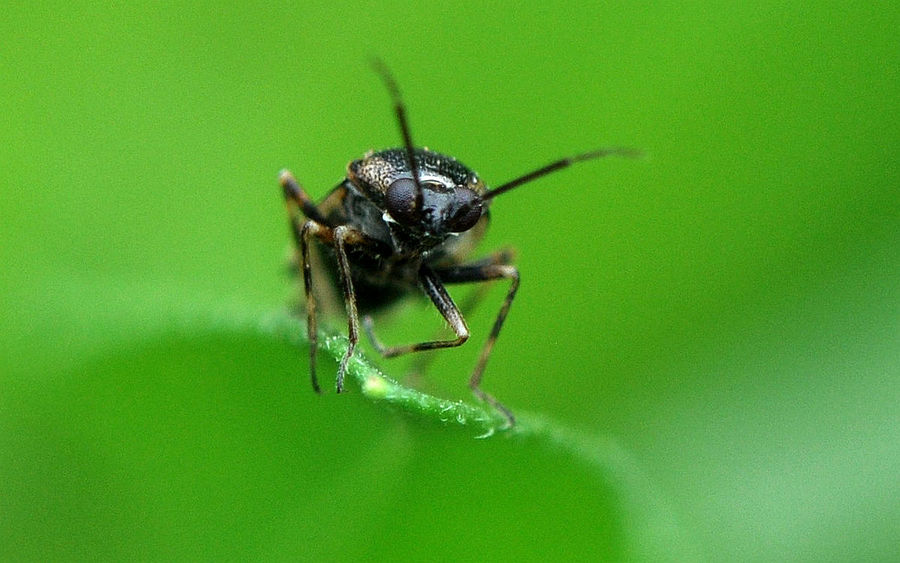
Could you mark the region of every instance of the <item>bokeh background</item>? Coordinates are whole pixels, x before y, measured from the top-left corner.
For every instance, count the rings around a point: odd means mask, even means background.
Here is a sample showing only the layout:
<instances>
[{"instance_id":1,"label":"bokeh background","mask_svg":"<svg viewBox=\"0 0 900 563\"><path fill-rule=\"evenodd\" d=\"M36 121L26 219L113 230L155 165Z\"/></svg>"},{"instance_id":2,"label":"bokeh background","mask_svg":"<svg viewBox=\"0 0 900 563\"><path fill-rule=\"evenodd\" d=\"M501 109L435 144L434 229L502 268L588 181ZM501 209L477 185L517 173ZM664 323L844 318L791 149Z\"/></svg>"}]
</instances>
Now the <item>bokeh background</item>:
<instances>
[{"instance_id":1,"label":"bokeh background","mask_svg":"<svg viewBox=\"0 0 900 563\"><path fill-rule=\"evenodd\" d=\"M895 4L596 4L547 1L533 7L512 3L445 2L204 4L11 3L0 20L0 307L0 559L410 558L427 560L578 558L653 560L887 560L900 558L900 207L897 147L900 142L900 11ZM275 176L288 166L317 198L339 181L348 160L399 141L385 90L367 63L376 54L392 67L405 94L417 142L458 157L495 185L559 156L608 144L642 147L649 159L590 162L498 198L482 253L508 244L517 248L523 284L483 384L514 409L539 413L611 447L608 472L537 440L497 437L477 441L466 428L446 427L370 403L359 394L313 396L307 380L305 352L254 329L253 319L286 306L295 289L284 271L289 239ZM472 343L441 355L433 373L415 385L442 396L466 397L464 383L504 291L496 287L472 320ZM382 319L386 339L397 342L427 334L441 323L426 307L414 303ZM378 364L397 377L406 369L400 360ZM323 380L335 366L323 358Z\"/></svg>"}]
</instances>

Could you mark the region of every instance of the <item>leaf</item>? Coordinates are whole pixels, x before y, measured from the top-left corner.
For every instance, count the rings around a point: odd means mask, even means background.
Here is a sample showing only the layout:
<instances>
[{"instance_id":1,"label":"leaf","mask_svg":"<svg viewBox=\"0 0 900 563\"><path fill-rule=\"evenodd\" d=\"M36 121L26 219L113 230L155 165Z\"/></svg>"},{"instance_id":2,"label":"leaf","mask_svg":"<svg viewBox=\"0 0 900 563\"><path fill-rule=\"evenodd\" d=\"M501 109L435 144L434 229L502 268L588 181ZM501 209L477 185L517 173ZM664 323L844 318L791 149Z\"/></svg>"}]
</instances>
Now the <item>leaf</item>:
<instances>
[{"instance_id":1,"label":"leaf","mask_svg":"<svg viewBox=\"0 0 900 563\"><path fill-rule=\"evenodd\" d=\"M515 426L509 427L505 418L488 405L442 399L406 386L384 374L368 360L364 353L356 351L348 365L347 373L357 384L365 397L411 415L433 420L445 425L457 425L479 432L478 438L507 436L538 443L572 457L593 469L602 482L612 483L620 497L630 541L630 551L646 561L670 558L673 552L684 549L685 542L670 509L625 449L612 439L594 436L568 428L545 416L517 410ZM284 311L262 316L255 328L264 334L296 344L307 344L305 324ZM348 346L347 338L335 335L323 336L324 348L339 363Z\"/></svg>"},{"instance_id":2,"label":"leaf","mask_svg":"<svg viewBox=\"0 0 900 563\"><path fill-rule=\"evenodd\" d=\"M273 344L305 345L303 323L285 311L265 312L248 304L222 305L221 299L182 296L166 302L169 292L119 283L105 288L101 282L87 290L72 285L78 295L141 296L81 321L74 320L98 309L95 303L56 291L55 296L77 310L56 303L39 327L53 321L84 336L83 348L47 353L45 362L29 367L29 377L1 399L6 438L0 463L5 477L0 497L13 499L0 532L12 554L54 559L86 552L123 560L141 554L153 558L215 557L227 552L248 557L299 555L324 558L379 553L421 557L441 551L450 537L457 557L484 557L528 551L548 555L564 546L571 553L646 560L665 559L683 551L684 542L669 509L624 449L611 440L568 429L543 416L517 411L519 425L502 431L505 420L485 405L440 399L402 385L382 373L361 353L349 364L349 378L363 392L324 403L300 385ZM408 543L405 528L384 525L385 512L432 524L418 529L418 542ZM338 359L347 348L344 337L326 336L323 349ZM505 540L514 526L544 529L544 535ZM54 525L26 535L44 519ZM378 416L385 406L403 416ZM360 395L371 401L371 409L361 408ZM492 432L490 440L472 439Z\"/></svg>"}]
</instances>

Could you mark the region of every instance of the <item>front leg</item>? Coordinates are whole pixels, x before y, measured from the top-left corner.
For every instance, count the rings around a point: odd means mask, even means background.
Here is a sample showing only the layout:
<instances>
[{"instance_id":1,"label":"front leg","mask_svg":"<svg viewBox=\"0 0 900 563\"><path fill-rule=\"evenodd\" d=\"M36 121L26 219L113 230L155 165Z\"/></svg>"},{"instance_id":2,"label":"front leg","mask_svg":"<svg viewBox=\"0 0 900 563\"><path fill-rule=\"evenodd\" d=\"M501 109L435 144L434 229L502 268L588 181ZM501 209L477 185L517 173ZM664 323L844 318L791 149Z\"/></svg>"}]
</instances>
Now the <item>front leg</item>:
<instances>
[{"instance_id":1,"label":"front leg","mask_svg":"<svg viewBox=\"0 0 900 563\"><path fill-rule=\"evenodd\" d=\"M371 316L364 319L366 332L377 351L387 358L413 352L460 346L469 338L469 330L462 315L444 287L444 283L460 283L487 282L499 279L511 279L510 287L469 381L469 387L478 398L494 407L508 420L510 426L514 425L515 418L512 412L492 396L481 389L480 385L485 367L519 286L519 271L507 262L512 259L512 251L504 250L477 262L462 266L443 268L433 270L424 265L420 274L420 281L426 293L458 337L451 340L435 340L405 346L385 347L374 335Z\"/></svg>"},{"instance_id":2,"label":"front leg","mask_svg":"<svg viewBox=\"0 0 900 563\"><path fill-rule=\"evenodd\" d=\"M335 252L338 265L338 269L348 321L348 347L340 362L337 375L336 388L338 393L342 392L344 378L349 360L353 354L359 339L359 320L357 308L357 302L353 285L351 268L347 253L347 246L368 245L369 241L363 234L349 227L341 225L333 230Z\"/></svg>"},{"instance_id":3,"label":"front leg","mask_svg":"<svg viewBox=\"0 0 900 563\"><path fill-rule=\"evenodd\" d=\"M373 345L380 354L388 358L414 352L459 346L466 342L469 337L469 330L461 312L444 287L439 278L433 270L427 266L422 266L418 277L424 291L450 326L456 335L456 338L449 340L432 340L408 345L387 347L382 344L373 331L371 316L366 316L364 320L366 331Z\"/></svg>"},{"instance_id":4,"label":"front leg","mask_svg":"<svg viewBox=\"0 0 900 563\"><path fill-rule=\"evenodd\" d=\"M352 271L347 252L348 247L360 246L370 248L375 244L373 240L347 226L339 226L332 229L322 225L313 220L307 220L299 230L298 240L300 245L306 304L308 337L310 345L310 371L313 388L317 393L321 391L316 376L316 362L318 343L317 318L317 307L313 289L312 270L310 256L310 246L313 236L322 243L334 246L342 290L349 324L348 347L340 363L336 379L336 392L341 393L348 363L353 354L359 339L359 322L356 298L352 280Z\"/></svg>"},{"instance_id":5,"label":"front leg","mask_svg":"<svg viewBox=\"0 0 900 563\"><path fill-rule=\"evenodd\" d=\"M312 283L312 270L309 250L311 237L316 237L324 241L333 239L333 233L331 229L311 220L307 220L299 230L295 230L301 256L301 265L303 277L307 316L307 330L310 349L309 363L311 380L313 388L316 393L321 393L316 374L316 362L318 345L317 310Z\"/></svg>"},{"instance_id":6,"label":"front leg","mask_svg":"<svg viewBox=\"0 0 900 563\"><path fill-rule=\"evenodd\" d=\"M515 267L509 264L482 261L481 263L440 269L435 272L444 283L461 283L484 282L500 279L509 279L511 282L506 296L489 335L483 347L477 364L470 378L469 387L477 397L493 406L506 416L511 426L515 421L512 412L487 393L480 389L480 385L485 367L519 286L519 272Z\"/></svg>"},{"instance_id":7,"label":"front leg","mask_svg":"<svg viewBox=\"0 0 900 563\"><path fill-rule=\"evenodd\" d=\"M515 252L512 248L507 247L492 253L486 257L468 264L467 267L478 267L490 265L509 265L513 259ZM478 286L458 307L463 318L473 311L483 299L490 287L490 282ZM413 361L409 375L422 375L436 358L436 354L432 353L418 354ZM374 321L371 315L365 315L363 319L363 326L370 340L378 351L383 354L388 350L378 340L374 332ZM438 340L444 331L439 331L432 339Z\"/></svg>"}]
</instances>

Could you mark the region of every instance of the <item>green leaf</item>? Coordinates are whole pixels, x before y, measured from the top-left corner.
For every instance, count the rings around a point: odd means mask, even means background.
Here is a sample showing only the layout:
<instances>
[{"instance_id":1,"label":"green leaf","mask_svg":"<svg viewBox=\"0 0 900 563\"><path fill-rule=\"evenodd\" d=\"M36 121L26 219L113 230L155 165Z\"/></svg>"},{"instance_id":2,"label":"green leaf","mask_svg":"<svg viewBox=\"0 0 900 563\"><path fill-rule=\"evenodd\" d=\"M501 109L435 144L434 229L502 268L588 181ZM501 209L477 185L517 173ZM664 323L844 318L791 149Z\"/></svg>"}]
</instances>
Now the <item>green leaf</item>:
<instances>
[{"instance_id":1,"label":"green leaf","mask_svg":"<svg viewBox=\"0 0 900 563\"><path fill-rule=\"evenodd\" d=\"M1 531L5 557L64 558L87 553L113 558L214 558L228 553L253 558L291 554L305 558L332 558L379 553L421 558L439 551L453 558L551 552L564 548L573 555L652 560L690 552L667 504L623 448L611 439L569 429L545 417L517 410L519 424L504 430L505 419L483 403L440 399L396 382L360 353L350 362L348 394L317 397L308 387L305 371L305 325L286 311L267 312L198 295L182 301L185 293L119 283L107 287L104 283L68 284L71 295L57 287L52 319L75 329L79 318L93 311L92 321L78 328L92 344L88 350L46 359L62 368L23 378L0 399L4 434L0 496L10 499ZM413 545L402 541L403 528L384 527L383 515L395 510L412 521L431 521ZM135 297L128 306L100 312L90 296ZM545 527L549 536L509 541L508 530L514 526ZM323 349L338 360L348 344L343 337L322 335ZM451 550L443 545L448 535L466 540ZM465 522L479 530L476 538L456 528ZM273 517L280 524L259 526Z\"/></svg>"}]
</instances>

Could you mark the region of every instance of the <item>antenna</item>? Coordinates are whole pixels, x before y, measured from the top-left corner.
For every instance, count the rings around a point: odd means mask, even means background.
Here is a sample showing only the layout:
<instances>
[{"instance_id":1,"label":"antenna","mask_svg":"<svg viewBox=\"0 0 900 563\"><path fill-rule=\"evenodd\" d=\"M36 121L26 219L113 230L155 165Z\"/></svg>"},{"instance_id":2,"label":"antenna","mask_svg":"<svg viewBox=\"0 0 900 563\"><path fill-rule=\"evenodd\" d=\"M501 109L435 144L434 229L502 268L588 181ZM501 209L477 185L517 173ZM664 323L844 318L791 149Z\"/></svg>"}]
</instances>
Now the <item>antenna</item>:
<instances>
[{"instance_id":1,"label":"antenna","mask_svg":"<svg viewBox=\"0 0 900 563\"><path fill-rule=\"evenodd\" d=\"M617 147L610 147L596 150L561 159L544 166L505 183L500 186L489 191L482 196L482 200L489 200L510 190L544 176L568 167L579 162L596 159L612 155L630 158L636 158L642 156L642 152L636 149Z\"/></svg>"},{"instance_id":2,"label":"antenna","mask_svg":"<svg viewBox=\"0 0 900 563\"><path fill-rule=\"evenodd\" d=\"M416 188L415 210L421 210L423 206L423 196L418 171L418 167L414 157L414 147L406 114L406 109L396 82L389 69L381 59L376 57L372 61L372 65L375 70L382 78L391 96L398 123L400 127L408 162Z\"/></svg>"}]
</instances>

